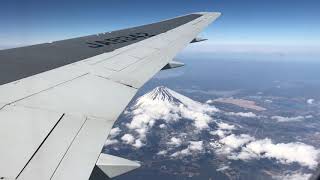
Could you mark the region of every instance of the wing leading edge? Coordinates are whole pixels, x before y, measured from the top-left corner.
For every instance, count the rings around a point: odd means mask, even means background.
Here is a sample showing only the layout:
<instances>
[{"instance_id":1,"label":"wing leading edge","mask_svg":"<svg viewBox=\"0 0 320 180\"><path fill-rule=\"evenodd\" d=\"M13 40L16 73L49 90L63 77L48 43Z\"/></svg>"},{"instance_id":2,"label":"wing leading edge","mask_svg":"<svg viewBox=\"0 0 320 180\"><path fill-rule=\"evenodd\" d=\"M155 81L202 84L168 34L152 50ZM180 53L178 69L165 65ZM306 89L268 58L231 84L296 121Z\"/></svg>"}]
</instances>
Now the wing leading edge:
<instances>
[{"instance_id":1,"label":"wing leading edge","mask_svg":"<svg viewBox=\"0 0 320 180\"><path fill-rule=\"evenodd\" d=\"M195 39L198 34L213 21L219 17L220 13L204 12L206 13L196 13L144 26L97 35L45 44L21 48L0 51L0 69L6 69L0 79L0 134L1 147L0 152L0 179L23 179L42 180L46 179L61 180L78 179L76 180L88 179L93 169L96 165L111 177L138 167L136 163L106 155L100 155L101 150L115 121L136 93L138 89L171 61L177 53ZM114 167L108 163L108 159L118 166Z\"/></svg>"}]
</instances>

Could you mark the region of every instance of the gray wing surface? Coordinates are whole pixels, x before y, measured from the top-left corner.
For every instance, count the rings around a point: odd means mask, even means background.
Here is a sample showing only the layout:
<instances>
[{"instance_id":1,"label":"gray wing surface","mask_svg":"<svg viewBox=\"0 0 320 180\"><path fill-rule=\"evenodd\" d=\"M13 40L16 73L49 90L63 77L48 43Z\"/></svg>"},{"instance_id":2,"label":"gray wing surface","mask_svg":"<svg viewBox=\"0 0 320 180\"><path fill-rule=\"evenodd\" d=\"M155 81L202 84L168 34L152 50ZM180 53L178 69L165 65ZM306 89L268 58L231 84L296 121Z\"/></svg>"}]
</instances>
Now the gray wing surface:
<instances>
[{"instance_id":1,"label":"gray wing surface","mask_svg":"<svg viewBox=\"0 0 320 180\"><path fill-rule=\"evenodd\" d=\"M111 178L136 168L140 165L131 161L100 153L114 123L138 90L142 86L173 59L177 53L190 43L203 29L220 16L220 13L196 13L156 23L118 31L37 45L0 51L0 179L37 180L68 180L72 179L85 180L89 178L94 167L98 167Z\"/></svg>"}]
</instances>

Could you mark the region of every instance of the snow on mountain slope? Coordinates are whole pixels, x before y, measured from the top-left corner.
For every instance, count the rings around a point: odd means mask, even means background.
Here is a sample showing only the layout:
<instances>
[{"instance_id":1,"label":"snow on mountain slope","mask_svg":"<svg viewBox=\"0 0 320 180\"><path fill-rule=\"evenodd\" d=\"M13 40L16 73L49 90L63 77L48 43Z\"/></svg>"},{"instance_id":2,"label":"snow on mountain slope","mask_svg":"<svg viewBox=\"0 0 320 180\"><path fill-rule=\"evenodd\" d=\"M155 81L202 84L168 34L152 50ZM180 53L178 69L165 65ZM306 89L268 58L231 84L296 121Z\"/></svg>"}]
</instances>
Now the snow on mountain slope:
<instances>
[{"instance_id":1,"label":"snow on mountain slope","mask_svg":"<svg viewBox=\"0 0 320 180\"><path fill-rule=\"evenodd\" d=\"M180 119L187 119L193 121L193 124L196 129L201 130L208 128L208 123L213 120L209 114L220 111L213 106L206 104L202 104L165 87L158 87L150 92L139 98L131 108L130 115L132 115L132 121L126 125L129 128L135 130L139 133L141 137L144 137L149 128L152 127L157 120L163 120L166 122L177 121Z\"/></svg>"}]
</instances>

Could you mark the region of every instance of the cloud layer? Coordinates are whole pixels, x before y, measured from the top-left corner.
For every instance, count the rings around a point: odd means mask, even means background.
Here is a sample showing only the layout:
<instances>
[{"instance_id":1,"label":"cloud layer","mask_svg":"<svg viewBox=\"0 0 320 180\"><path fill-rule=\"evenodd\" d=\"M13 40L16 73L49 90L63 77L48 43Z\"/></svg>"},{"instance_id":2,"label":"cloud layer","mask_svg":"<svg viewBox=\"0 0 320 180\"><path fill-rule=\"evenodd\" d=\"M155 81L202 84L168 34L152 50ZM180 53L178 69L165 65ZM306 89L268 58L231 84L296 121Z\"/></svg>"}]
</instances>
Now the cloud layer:
<instances>
[{"instance_id":1,"label":"cloud layer","mask_svg":"<svg viewBox=\"0 0 320 180\"><path fill-rule=\"evenodd\" d=\"M130 121L126 122L121 125L123 129L117 127L112 129L110 133L110 138L105 145L125 144L136 149L140 149L148 144L148 140L147 136L152 128L158 128L159 132L164 132L158 143L160 148L156 155L158 157L164 157L173 159L180 158L184 158L192 155L192 159L196 158L199 154L210 153L223 157L229 161L239 160L244 161L254 161L263 159L276 160L273 162L285 165L297 164L308 169L313 169L317 166L319 157L320 151L313 146L298 142L276 142L270 138L257 138L246 131L241 130L241 125L232 122L214 118L215 117L221 117L220 114L229 115L233 120L239 117L248 118L251 123L254 118L264 118L264 116L251 112L225 112L205 103L200 103L166 88L159 87L141 97L126 111L125 115ZM292 117L272 116L271 119L281 122L296 121L303 120L311 116L300 116ZM282 178L300 177L304 178L309 174L298 173L294 174L285 174ZM173 128L177 123L189 121L188 125L179 126L179 128ZM224 167L219 171L226 171L230 168L228 164L228 168ZM200 135L205 133L207 138L204 138Z\"/></svg>"},{"instance_id":2,"label":"cloud layer","mask_svg":"<svg viewBox=\"0 0 320 180\"><path fill-rule=\"evenodd\" d=\"M214 145L219 148L215 152L228 155L228 158L236 160L249 160L265 158L270 159L276 159L279 163L286 164L297 163L301 165L313 169L318 165L317 159L319 158L320 151L312 146L302 143L298 142L288 143L274 143L271 139L267 138L258 140L251 136L246 134L237 135L231 134L221 139L217 142L220 146Z\"/></svg>"},{"instance_id":3,"label":"cloud layer","mask_svg":"<svg viewBox=\"0 0 320 180\"><path fill-rule=\"evenodd\" d=\"M257 117L257 115L255 113L251 112L230 112L226 114L236 116L242 117L253 118Z\"/></svg>"},{"instance_id":4,"label":"cloud layer","mask_svg":"<svg viewBox=\"0 0 320 180\"><path fill-rule=\"evenodd\" d=\"M276 120L278 122L291 122L302 121L306 119L312 118L312 116L310 115L306 116L300 116L292 117L276 116L272 116L271 119Z\"/></svg>"}]
</instances>

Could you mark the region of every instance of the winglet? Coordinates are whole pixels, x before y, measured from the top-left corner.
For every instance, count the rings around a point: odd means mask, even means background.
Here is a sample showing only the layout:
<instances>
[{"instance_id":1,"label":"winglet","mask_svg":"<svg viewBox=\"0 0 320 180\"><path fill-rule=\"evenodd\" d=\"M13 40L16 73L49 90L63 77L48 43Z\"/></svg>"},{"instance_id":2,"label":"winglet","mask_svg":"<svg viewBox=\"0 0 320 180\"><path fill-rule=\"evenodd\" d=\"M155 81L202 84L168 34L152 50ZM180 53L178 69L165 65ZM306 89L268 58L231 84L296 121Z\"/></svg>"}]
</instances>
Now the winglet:
<instances>
[{"instance_id":1,"label":"winglet","mask_svg":"<svg viewBox=\"0 0 320 180\"><path fill-rule=\"evenodd\" d=\"M123 174L133 170L140 167L141 166L139 163L122 158L119 157L106 154L100 154L99 158L96 164L109 178L112 178Z\"/></svg>"}]
</instances>

